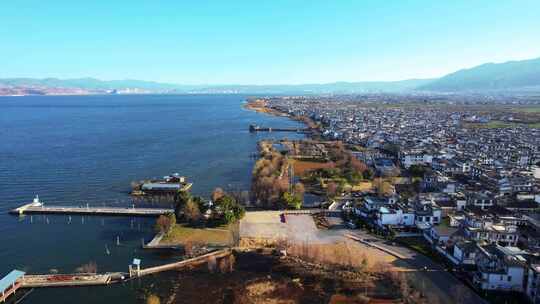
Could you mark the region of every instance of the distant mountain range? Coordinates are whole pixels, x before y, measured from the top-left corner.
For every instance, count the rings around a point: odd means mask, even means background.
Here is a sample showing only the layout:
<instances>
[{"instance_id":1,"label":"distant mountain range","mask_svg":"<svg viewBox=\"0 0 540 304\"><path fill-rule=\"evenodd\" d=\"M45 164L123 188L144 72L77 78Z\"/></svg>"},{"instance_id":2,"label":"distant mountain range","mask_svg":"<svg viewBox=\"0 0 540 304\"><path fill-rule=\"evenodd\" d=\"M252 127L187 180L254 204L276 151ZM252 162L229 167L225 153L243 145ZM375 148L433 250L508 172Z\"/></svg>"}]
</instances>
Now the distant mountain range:
<instances>
[{"instance_id":1,"label":"distant mountain range","mask_svg":"<svg viewBox=\"0 0 540 304\"><path fill-rule=\"evenodd\" d=\"M277 94L296 93L307 94L342 93L393 92L409 91L421 85L428 84L432 80L408 80L389 82L340 82L324 84L275 85L182 85L135 80L122 80L104 81L92 78L70 79L64 79L48 78L44 79L24 78L12 78L8 79L0 79L0 95L3 90L22 90L21 95L24 95L24 91L28 91L32 94L42 91L46 94L53 93L57 94L84 93L197 93L231 93L254 94Z\"/></svg>"},{"instance_id":2,"label":"distant mountain range","mask_svg":"<svg viewBox=\"0 0 540 304\"><path fill-rule=\"evenodd\" d=\"M253 94L345 94L386 92L390 93L409 92L485 92L508 91L535 91L540 92L540 58L536 59L498 63L488 63L468 69L460 70L437 79L415 79L385 82L380 81L354 82L339 82L323 84L275 85L185 85L136 80L120 80L104 81L92 78L67 79L47 78L43 79L27 78L12 78L0 79L0 95L61 94L93 94L116 93L230 93Z\"/></svg>"},{"instance_id":3,"label":"distant mountain range","mask_svg":"<svg viewBox=\"0 0 540 304\"><path fill-rule=\"evenodd\" d=\"M426 84L420 86L416 89L431 91L457 92L470 91L474 91L535 90L540 91L540 58L535 59L518 61L511 61L503 63L487 63L468 69L464 69L447 75Z\"/></svg>"}]
</instances>

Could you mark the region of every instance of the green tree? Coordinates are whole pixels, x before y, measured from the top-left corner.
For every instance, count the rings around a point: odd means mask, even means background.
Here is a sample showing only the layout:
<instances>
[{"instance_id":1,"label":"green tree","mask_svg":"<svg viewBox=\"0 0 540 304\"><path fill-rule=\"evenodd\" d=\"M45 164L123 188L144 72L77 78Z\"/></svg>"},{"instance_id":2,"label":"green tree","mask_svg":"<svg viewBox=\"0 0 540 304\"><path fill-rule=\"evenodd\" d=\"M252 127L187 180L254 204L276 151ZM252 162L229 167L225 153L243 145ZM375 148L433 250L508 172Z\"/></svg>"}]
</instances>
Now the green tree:
<instances>
[{"instance_id":1,"label":"green tree","mask_svg":"<svg viewBox=\"0 0 540 304\"><path fill-rule=\"evenodd\" d=\"M416 177L423 177L426 171L426 169L424 166L420 165L411 165L409 169L411 176Z\"/></svg>"},{"instance_id":2,"label":"green tree","mask_svg":"<svg viewBox=\"0 0 540 304\"><path fill-rule=\"evenodd\" d=\"M372 179L374 175L372 170L368 169L363 172L363 178L367 180L368 180Z\"/></svg>"},{"instance_id":3,"label":"green tree","mask_svg":"<svg viewBox=\"0 0 540 304\"><path fill-rule=\"evenodd\" d=\"M283 200L289 209L301 209L302 205L302 200L297 196L289 192L285 192L283 195Z\"/></svg>"},{"instance_id":4,"label":"green tree","mask_svg":"<svg viewBox=\"0 0 540 304\"><path fill-rule=\"evenodd\" d=\"M230 195L227 194L222 197L216 202L216 209L221 216L224 223L228 224L236 221L241 219L245 214L245 209Z\"/></svg>"},{"instance_id":5,"label":"green tree","mask_svg":"<svg viewBox=\"0 0 540 304\"><path fill-rule=\"evenodd\" d=\"M193 196L192 199L194 203L196 203L201 213L201 214L207 211L208 209L209 208L207 203L202 197L198 196Z\"/></svg>"}]
</instances>

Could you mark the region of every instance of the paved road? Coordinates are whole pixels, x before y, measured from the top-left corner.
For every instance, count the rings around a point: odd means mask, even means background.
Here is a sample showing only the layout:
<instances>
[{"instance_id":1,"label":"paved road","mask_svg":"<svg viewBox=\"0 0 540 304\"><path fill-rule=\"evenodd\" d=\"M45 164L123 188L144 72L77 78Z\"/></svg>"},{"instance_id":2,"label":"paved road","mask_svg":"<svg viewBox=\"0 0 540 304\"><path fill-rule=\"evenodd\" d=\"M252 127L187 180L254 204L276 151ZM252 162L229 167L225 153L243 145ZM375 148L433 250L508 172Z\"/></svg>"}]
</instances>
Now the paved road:
<instances>
[{"instance_id":1,"label":"paved road","mask_svg":"<svg viewBox=\"0 0 540 304\"><path fill-rule=\"evenodd\" d=\"M481 304L487 302L438 264L434 262L430 259L408 248L396 245L360 230L346 230L346 232L357 236L364 239L372 240L378 245L396 252L405 258L397 261L395 266L412 269L407 272L416 288L423 290L428 295L433 296L438 298L438 303L459 304Z\"/></svg>"}]
</instances>

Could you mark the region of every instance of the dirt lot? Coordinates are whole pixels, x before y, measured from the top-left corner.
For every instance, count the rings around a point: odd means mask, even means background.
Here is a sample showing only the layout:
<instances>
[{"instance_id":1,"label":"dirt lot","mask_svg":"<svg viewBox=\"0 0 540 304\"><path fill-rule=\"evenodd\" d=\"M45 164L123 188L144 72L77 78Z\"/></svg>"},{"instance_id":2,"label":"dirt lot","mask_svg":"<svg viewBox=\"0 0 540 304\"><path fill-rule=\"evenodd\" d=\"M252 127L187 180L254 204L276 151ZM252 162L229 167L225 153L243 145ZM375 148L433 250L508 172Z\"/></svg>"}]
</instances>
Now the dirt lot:
<instances>
[{"instance_id":1,"label":"dirt lot","mask_svg":"<svg viewBox=\"0 0 540 304\"><path fill-rule=\"evenodd\" d=\"M294 171L297 176L303 176L307 172L319 169L334 168L335 164L332 162L318 162L310 161L294 160L289 161L293 164Z\"/></svg>"},{"instance_id":2,"label":"dirt lot","mask_svg":"<svg viewBox=\"0 0 540 304\"><path fill-rule=\"evenodd\" d=\"M309 261L358 267L372 267L381 263L393 263L397 258L378 250L348 239L343 235L349 231L345 229L318 229L311 215L285 215L285 223L281 222L280 211L265 211L263 212L247 212L245 217L240 224L240 238L261 239L271 239L275 241L272 245L286 249L290 254L304 258ZM329 218L329 222L336 224L340 223L339 219Z\"/></svg>"},{"instance_id":3,"label":"dirt lot","mask_svg":"<svg viewBox=\"0 0 540 304\"><path fill-rule=\"evenodd\" d=\"M281 211L257 211L253 212L246 212L245 216L240 222L240 238L262 238L281 239L287 237L287 225L281 221Z\"/></svg>"}]
</instances>

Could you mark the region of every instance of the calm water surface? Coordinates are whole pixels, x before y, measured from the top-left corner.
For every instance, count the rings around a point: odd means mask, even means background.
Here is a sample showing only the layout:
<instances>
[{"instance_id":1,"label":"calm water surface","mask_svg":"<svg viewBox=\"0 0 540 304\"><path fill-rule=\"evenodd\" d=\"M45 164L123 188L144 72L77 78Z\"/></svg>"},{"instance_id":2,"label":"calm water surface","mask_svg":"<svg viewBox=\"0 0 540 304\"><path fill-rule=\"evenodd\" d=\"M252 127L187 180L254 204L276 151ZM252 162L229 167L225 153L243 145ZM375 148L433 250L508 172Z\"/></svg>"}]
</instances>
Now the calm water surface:
<instances>
[{"instance_id":1,"label":"calm water surface","mask_svg":"<svg viewBox=\"0 0 540 304\"><path fill-rule=\"evenodd\" d=\"M140 250L142 239L149 240L153 234L153 219L106 217L56 216L36 216L20 218L6 214L9 210L29 201L37 194L47 204L84 205L131 205L128 194L131 181L179 172L194 182L193 192L207 197L212 189L218 186L249 190L250 174L253 163L249 156L256 151L256 142L262 138L286 136L292 138L301 135L272 133L251 134L247 130L250 123L273 126L291 127L300 125L292 120L247 111L241 108L245 95L156 96L72 96L0 97L0 277L15 268L32 273L48 273L52 268L62 273L69 273L82 264L95 261L100 272L113 271L127 271L127 266L134 257L142 258L143 267L167 262L177 258L174 254ZM46 289L34 290L23 303L142 303L142 295L148 291L165 290L170 286L170 273L138 281L104 287ZM120 246L115 242L119 236Z\"/></svg>"}]
</instances>

